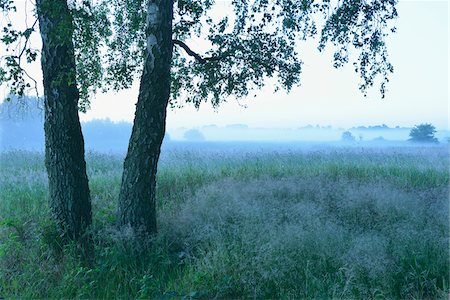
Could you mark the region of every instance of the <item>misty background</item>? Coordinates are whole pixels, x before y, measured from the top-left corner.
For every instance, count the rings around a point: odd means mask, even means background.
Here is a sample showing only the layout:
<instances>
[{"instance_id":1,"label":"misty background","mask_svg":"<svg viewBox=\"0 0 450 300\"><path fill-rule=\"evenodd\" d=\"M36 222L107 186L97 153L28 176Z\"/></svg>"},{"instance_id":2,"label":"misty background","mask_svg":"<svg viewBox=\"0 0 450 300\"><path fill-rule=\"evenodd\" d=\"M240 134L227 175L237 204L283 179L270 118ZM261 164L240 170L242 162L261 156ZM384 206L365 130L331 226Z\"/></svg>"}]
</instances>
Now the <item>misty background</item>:
<instances>
[{"instance_id":1,"label":"misty background","mask_svg":"<svg viewBox=\"0 0 450 300\"><path fill-rule=\"evenodd\" d=\"M251 127L245 124L232 124L221 126L213 124L197 127L181 127L168 130L165 138L163 147L180 147L201 143L203 147L210 142L214 142L220 146L225 147L230 146L230 142L239 142L248 149L252 143L263 144L278 143L275 147L291 146L319 145L372 146L413 145L408 140L411 127L390 127L384 124L377 124L366 126L356 126L349 128L340 128L329 125L324 126L314 124L289 128ZM42 99L31 97L18 98L13 96L10 101L6 101L0 104L0 151L17 150L44 150L44 115ZM127 149L132 127L130 122L115 122L108 119L99 119L82 122L83 132L87 151L125 153ZM450 132L446 130L438 130L435 135L442 145L448 143ZM343 141L342 134L347 130L354 136L354 141ZM238 146L234 143L233 147Z\"/></svg>"}]
</instances>

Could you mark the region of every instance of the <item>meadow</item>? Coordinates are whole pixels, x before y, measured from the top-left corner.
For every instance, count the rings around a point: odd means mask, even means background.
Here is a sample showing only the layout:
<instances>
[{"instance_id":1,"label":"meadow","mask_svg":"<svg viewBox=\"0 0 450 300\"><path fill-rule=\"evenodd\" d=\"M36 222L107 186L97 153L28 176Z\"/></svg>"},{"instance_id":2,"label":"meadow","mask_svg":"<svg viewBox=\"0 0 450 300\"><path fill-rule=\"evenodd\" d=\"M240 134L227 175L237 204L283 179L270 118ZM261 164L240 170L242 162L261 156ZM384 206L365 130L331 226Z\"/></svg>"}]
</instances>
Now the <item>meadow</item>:
<instances>
[{"instance_id":1,"label":"meadow","mask_svg":"<svg viewBox=\"0 0 450 300\"><path fill-rule=\"evenodd\" d=\"M163 149L158 172L157 200L159 233L153 240L137 241L129 231L115 228L115 213L121 177L123 155L87 152L87 164L93 207L92 235L95 243L95 261L92 267L87 267L78 260L72 245L62 245L51 219L47 199L47 181L42 152L9 151L0 153L0 298L155 298L159 299L266 298L301 299L311 298L364 299L368 298L435 299L449 299L449 154L447 146L425 147L279 147L275 145L264 148L224 145L219 146L169 147Z\"/></svg>"}]
</instances>

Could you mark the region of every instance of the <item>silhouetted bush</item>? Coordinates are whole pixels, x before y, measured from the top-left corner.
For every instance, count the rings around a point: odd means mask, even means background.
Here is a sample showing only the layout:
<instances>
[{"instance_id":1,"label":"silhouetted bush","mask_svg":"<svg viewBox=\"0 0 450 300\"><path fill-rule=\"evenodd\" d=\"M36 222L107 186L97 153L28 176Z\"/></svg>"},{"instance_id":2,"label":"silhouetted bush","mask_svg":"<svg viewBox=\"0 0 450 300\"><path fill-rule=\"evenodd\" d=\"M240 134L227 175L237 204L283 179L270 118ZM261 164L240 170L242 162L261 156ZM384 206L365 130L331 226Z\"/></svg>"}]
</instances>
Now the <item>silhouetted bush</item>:
<instances>
[{"instance_id":1,"label":"silhouetted bush","mask_svg":"<svg viewBox=\"0 0 450 300\"><path fill-rule=\"evenodd\" d=\"M432 124L425 123L423 124L417 125L413 128L411 130L409 136L412 137L408 140L414 142L427 143L439 143L437 138L433 135L436 133L435 125L434 127Z\"/></svg>"}]
</instances>

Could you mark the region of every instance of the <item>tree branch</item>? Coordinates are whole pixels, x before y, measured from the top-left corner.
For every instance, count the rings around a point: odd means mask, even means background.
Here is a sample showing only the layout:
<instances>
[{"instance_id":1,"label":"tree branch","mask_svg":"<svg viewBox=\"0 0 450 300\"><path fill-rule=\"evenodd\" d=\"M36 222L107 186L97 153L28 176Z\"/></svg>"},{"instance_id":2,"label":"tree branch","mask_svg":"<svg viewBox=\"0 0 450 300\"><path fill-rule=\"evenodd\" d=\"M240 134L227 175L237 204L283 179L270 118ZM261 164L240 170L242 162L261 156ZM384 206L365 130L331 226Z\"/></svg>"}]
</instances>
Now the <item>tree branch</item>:
<instances>
[{"instance_id":1,"label":"tree branch","mask_svg":"<svg viewBox=\"0 0 450 300\"><path fill-rule=\"evenodd\" d=\"M18 57L19 63L20 65L20 60L25 51L26 51L28 42L29 42L30 37L32 32L34 32L34 28L38 21L37 17L36 19L31 27L27 28L26 31L30 31L26 37L25 35L25 40L24 45Z\"/></svg>"},{"instance_id":2,"label":"tree branch","mask_svg":"<svg viewBox=\"0 0 450 300\"><path fill-rule=\"evenodd\" d=\"M36 18L32 26L26 29L29 30L31 30L30 31L26 37L25 35L25 40L24 45L18 57L17 56L18 61L18 65L21 70L34 84L34 89L36 93L36 96L39 98L38 84L35 78L32 77L25 69L21 67L21 59L27 48L27 45L30 39L32 32L34 32L34 29L38 21L38 18Z\"/></svg>"},{"instance_id":3,"label":"tree branch","mask_svg":"<svg viewBox=\"0 0 450 300\"><path fill-rule=\"evenodd\" d=\"M193 57L199 62L203 64L206 63L206 59L201 57L200 55L193 51L183 42L179 40L173 40L173 44L181 47L185 50L187 54Z\"/></svg>"},{"instance_id":4,"label":"tree branch","mask_svg":"<svg viewBox=\"0 0 450 300\"><path fill-rule=\"evenodd\" d=\"M179 46L185 50L187 54L195 58L199 63L204 64L208 62L209 61L217 61L227 56L225 55L223 55L211 57L203 57L189 48L184 42L175 39L175 40L172 41L174 45L178 45Z\"/></svg>"}]
</instances>

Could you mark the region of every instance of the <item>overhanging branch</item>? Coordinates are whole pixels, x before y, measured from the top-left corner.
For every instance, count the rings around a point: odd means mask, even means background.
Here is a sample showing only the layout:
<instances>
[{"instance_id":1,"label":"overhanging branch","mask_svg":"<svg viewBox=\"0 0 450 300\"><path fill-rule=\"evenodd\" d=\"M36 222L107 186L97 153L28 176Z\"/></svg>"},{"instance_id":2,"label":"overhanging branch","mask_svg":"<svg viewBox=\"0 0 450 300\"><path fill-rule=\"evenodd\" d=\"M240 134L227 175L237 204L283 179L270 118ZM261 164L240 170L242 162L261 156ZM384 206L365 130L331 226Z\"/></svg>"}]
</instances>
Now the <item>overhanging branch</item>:
<instances>
[{"instance_id":1,"label":"overhanging branch","mask_svg":"<svg viewBox=\"0 0 450 300\"><path fill-rule=\"evenodd\" d=\"M179 40L173 40L173 44L176 45L177 45L184 49L187 54L195 58L199 63L204 64L208 62L209 61L216 61L221 59L225 57L225 55L210 57L203 57L189 48L185 43Z\"/></svg>"}]
</instances>

